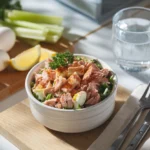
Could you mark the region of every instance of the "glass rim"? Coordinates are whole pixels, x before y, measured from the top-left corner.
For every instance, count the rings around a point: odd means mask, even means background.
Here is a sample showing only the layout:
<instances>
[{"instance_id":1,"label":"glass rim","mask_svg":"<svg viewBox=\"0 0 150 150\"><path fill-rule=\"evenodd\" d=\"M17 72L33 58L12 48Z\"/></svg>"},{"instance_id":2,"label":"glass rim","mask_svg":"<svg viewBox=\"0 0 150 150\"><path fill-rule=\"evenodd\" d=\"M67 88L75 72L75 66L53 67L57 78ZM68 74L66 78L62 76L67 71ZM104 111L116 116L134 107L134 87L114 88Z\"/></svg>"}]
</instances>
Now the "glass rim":
<instances>
[{"instance_id":1,"label":"glass rim","mask_svg":"<svg viewBox=\"0 0 150 150\"><path fill-rule=\"evenodd\" d=\"M132 33L136 34L149 33L150 33L150 31L143 31L139 32L133 31L128 31L123 29L118 26L116 26L116 24L114 20L115 20L116 16L120 13L124 11L131 10L136 10L136 9L148 11L150 12L150 8L142 7L138 6L140 7L137 6L133 6L135 7L130 7L124 8L115 13L115 16L114 14L112 21L114 26L115 24L115 27L120 28L118 29L124 32ZM150 21L150 20L149 19L149 21Z\"/></svg>"}]
</instances>

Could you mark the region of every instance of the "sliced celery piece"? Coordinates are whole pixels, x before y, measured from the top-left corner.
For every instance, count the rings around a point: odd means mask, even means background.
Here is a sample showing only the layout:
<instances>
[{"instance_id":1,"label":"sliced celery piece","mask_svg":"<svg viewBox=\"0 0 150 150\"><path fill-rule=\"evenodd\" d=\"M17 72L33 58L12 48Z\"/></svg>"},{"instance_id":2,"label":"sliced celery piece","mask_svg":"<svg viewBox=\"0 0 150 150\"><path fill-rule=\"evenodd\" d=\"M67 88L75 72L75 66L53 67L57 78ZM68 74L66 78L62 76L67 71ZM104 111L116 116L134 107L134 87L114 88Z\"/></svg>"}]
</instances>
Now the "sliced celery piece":
<instances>
[{"instance_id":1,"label":"sliced celery piece","mask_svg":"<svg viewBox=\"0 0 150 150\"><path fill-rule=\"evenodd\" d=\"M45 24L41 23L39 24L45 27L52 28L50 29L58 30L62 32L64 29L64 27L62 26L55 25L49 24Z\"/></svg>"},{"instance_id":2,"label":"sliced celery piece","mask_svg":"<svg viewBox=\"0 0 150 150\"><path fill-rule=\"evenodd\" d=\"M19 27L12 27L12 28L18 37L26 38L31 39L32 39L40 41L45 41L46 40L46 36L45 33L42 32L44 31L31 29Z\"/></svg>"},{"instance_id":3,"label":"sliced celery piece","mask_svg":"<svg viewBox=\"0 0 150 150\"><path fill-rule=\"evenodd\" d=\"M22 38L27 39L27 41L26 42L30 44L32 44L34 41L35 39L35 42L38 41L40 42L41 41L52 43L55 43L60 39L61 35L62 34L58 35L54 35L50 33L46 33L42 30L32 29L20 27L18 27L14 25L13 25L10 23L2 21L0 21L0 25L5 26L7 26L11 28L16 34L16 36Z\"/></svg>"},{"instance_id":4,"label":"sliced celery piece","mask_svg":"<svg viewBox=\"0 0 150 150\"><path fill-rule=\"evenodd\" d=\"M18 20L14 21L7 19L5 19L5 23L6 22L13 25L27 28L36 29L43 30L47 28L43 27L45 26L39 25L36 23L31 22L23 21Z\"/></svg>"},{"instance_id":5,"label":"sliced celery piece","mask_svg":"<svg viewBox=\"0 0 150 150\"><path fill-rule=\"evenodd\" d=\"M24 11L14 10L6 10L5 13L5 18L9 18L11 20L22 20L32 22L41 23L45 23L52 24L61 25L62 23L63 18L62 17L54 16L50 16L38 14Z\"/></svg>"},{"instance_id":6,"label":"sliced celery piece","mask_svg":"<svg viewBox=\"0 0 150 150\"><path fill-rule=\"evenodd\" d=\"M60 36L56 35L47 35L46 40L46 42L55 43L60 39Z\"/></svg>"},{"instance_id":7,"label":"sliced celery piece","mask_svg":"<svg viewBox=\"0 0 150 150\"><path fill-rule=\"evenodd\" d=\"M61 27L53 25L52 26L40 24L35 23L26 21L22 21L18 20L14 21L7 19L5 19L5 23L6 22L11 25L23 27L28 28L42 30L46 33L49 33L54 35L54 34L58 35L62 35L63 29L63 27Z\"/></svg>"},{"instance_id":8,"label":"sliced celery piece","mask_svg":"<svg viewBox=\"0 0 150 150\"><path fill-rule=\"evenodd\" d=\"M49 30L49 32L47 33L51 34L55 34L59 36L61 36L63 32L64 28L65 27L55 25L45 24L41 24Z\"/></svg>"},{"instance_id":9,"label":"sliced celery piece","mask_svg":"<svg viewBox=\"0 0 150 150\"><path fill-rule=\"evenodd\" d=\"M2 21L0 21L0 24L4 26L8 26L9 27L15 32L16 36L24 38L34 39L35 40L42 41L46 40L47 33L42 30L28 29L30 28L17 27L13 25L10 23Z\"/></svg>"}]
</instances>

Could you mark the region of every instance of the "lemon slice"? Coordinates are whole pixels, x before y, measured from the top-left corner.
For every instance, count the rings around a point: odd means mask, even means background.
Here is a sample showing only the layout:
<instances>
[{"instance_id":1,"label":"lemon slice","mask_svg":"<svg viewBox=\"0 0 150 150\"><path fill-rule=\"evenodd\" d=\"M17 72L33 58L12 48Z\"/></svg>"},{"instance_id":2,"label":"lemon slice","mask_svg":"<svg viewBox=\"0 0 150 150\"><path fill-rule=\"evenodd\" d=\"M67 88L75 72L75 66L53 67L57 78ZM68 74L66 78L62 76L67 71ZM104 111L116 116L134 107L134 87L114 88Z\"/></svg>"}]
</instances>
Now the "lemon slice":
<instances>
[{"instance_id":1,"label":"lemon slice","mask_svg":"<svg viewBox=\"0 0 150 150\"><path fill-rule=\"evenodd\" d=\"M40 45L38 45L36 46L25 51L24 51L18 55L14 58L13 57L10 61L10 65L15 69L20 71L24 71L29 69L38 62L40 57L41 52L40 48L41 49Z\"/></svg>"},{"instance_id":2,"label":"lemon slice","mask_svg":"<svg viewBox=\"0 0 150 150\"><path fill-rule=\"evenodd\" d=\"M43 48L41 48L41 55L39 59L39 63L40 62L49 58L51 58L56 55L56 51L55 53L54 51Z\"/></svg>"}]
</instances>

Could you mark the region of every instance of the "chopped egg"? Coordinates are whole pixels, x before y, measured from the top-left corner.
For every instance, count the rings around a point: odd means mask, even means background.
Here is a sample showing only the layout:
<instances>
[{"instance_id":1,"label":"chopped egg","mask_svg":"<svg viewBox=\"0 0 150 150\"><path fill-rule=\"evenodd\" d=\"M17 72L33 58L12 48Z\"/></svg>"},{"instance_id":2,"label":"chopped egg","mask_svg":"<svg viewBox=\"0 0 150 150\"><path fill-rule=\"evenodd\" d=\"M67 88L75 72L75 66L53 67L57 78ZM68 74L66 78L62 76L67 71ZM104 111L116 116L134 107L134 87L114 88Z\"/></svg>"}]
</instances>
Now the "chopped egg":
<instances>
[{"instance_id":1,"label":"chopped egg","mask_svg":"<svg viewBox=\"0 0 150 150\"><path fill-rule=\"evenodd\" d=\"M16 38L15 34L13 30L7 27L0 27L0 49L7 52L14 46L16 39Z\"/></svg>"},{"instance_id":2,"label":"chopped egg","mask_svg":"<svg viewBox=\"0 0 150 150\"><path fill-rule=\"evenodd\" d=\"M7 53L7 52L0 50L0 71L2 71L8 66L10 58L8 54Z\"/></svg>"},{"instance_id":3,"label":"chopped egg","mask_svg":"<svg viewBox=\"0 0 150 150\"><path fill-rule=\"evenodd\" d=\"M75 109L79 109L80 107L84 105L85 102L87 97L87 93L85 91L81 91L77 93L73 96L73 100Z\"/></svg>"},{"instance_id":4,"label":"chopped egg","mask_svg":"<svg viewBox=\"0 0 150 150\"><path fill-rule=\"evenodd\" d=\"M44 90L45 89L33 89L33 91L37 96L40 100L44 100L45 95Z\"/></svg>"}]
</instances>

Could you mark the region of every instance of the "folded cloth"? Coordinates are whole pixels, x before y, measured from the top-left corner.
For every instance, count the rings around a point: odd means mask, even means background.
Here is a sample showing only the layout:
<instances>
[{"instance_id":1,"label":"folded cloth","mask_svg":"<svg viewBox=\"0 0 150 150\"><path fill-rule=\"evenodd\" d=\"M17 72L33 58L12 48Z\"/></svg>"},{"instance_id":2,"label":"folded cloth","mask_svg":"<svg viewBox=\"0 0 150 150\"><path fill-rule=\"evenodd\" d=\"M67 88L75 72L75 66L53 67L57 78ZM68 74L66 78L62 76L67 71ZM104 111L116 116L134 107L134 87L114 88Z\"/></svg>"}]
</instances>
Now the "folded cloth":
<instances>
[{"instance_id":1,"label":"folded cloth","mask_svg":"<svg viewBox=\"0 0 150 150\"><path fill-rule=\"evenodd\" d=\"M88 149L89 150L108 150L112 144L120 134L122 130L126 127L127 124L132 118L137 111L139 107L139 100L143 94L147 86L145 85L140 85L135 89L129 97L125 104L124 104L112 120L102 133L92 144ZM142 124L147 113L147 111L144 111L141 116L133 127L126 139L121 149L121 150L125 150L125 149L138 130ZM150 139L147 138L150 137L150 132L149 132L141 143L138 149L143 150L150 150Z\"/></svg>"}]
</instances>

